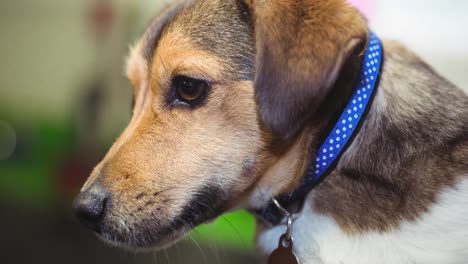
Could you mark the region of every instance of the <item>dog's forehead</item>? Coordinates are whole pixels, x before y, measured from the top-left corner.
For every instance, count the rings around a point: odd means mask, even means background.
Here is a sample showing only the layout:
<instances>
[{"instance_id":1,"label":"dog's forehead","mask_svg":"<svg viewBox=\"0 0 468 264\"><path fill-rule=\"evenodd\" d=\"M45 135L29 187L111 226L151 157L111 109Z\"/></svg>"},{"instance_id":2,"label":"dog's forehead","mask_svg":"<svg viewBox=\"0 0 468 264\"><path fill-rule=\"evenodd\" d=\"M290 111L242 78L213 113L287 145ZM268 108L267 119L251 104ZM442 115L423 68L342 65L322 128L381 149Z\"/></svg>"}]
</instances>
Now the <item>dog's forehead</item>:
<instances>
[{"instance_id":1,"label":"dog's forehead","mask_svg":"<svg viewBox=\"0 0 468 264\"><path fill-rule=\"evenodd\" d=\"M254 47L253 38L253 30L251 25L249 9L244 1L240 0L193 0L191 1L180 1L172 4L163 10L156 18L152 24L147 30L143 39L142 54L148 64L152 63L155 51L161 39L166 35L172 31L182 32L192 43L196 47L216 56L230 64L229 69L236 79L253 80Z\"/></svg>"},{"instance_id":2,"label":"dog's forehead","mask_svg":"<svg viewBox=\"0 0 468 264\"><path fill-rule=\"evenodd\" d=\"M142 54L149 64L152 59L154 51L164 31L164 30L188 3L187 1L178 1L172 3L168 5L164 8L156 15L148 29L146 31L143 37L142 42L142 49L143 47Z\"/></svg>"}]
</instances>

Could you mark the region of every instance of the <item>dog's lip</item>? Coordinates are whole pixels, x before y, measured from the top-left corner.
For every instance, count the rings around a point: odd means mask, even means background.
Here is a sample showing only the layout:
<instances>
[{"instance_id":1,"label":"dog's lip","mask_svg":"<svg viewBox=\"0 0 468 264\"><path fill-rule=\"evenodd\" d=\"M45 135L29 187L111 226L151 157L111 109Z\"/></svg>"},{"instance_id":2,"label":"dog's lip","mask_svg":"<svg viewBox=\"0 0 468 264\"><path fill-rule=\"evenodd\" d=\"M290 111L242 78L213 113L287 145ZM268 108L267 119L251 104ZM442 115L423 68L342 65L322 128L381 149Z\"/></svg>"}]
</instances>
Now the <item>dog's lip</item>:
<instances>
[{"instance_id":1,"label":"dog's lip","mask_svg":"<svg viewBox=\"0 0 468 264\"><path fill-rule=\"evenodd\" d=\"M156 238L152 237L151 241L141 241L143 240L130 241L126 239L118 239L115 235L110 233L104 232L98 236L107 243L113 246L125 249L132 251L143 251L141 252L150 251L164 249L172 245L182 239L189 230L189 228L183 228L179 230L174 230L170 233L166 235ZM131 237L130 233L125 237Z\"/></svg>"}]
</instances>

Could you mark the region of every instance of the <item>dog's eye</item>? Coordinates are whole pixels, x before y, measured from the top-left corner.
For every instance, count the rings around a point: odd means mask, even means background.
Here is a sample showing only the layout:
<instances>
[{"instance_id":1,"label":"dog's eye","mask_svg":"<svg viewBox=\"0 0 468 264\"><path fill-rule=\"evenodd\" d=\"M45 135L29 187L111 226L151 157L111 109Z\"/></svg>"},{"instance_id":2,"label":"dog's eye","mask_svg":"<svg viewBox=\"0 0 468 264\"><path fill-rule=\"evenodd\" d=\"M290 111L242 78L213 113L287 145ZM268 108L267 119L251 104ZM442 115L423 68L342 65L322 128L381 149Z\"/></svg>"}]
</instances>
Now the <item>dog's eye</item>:
<instances>
[{"instance_id":1,"label":"dog's eye","mask_svg":"<svg viewBox=\"0 0 468 264\"><path fill-rule=\"evenodd\" d=\"M179 100L189 104L194 102L203 97L206 93L208 85L205 81L199 80L184 76L178 76L173 79L173 86L176 90L176 94Z\"/></svg>"}]
</instances>

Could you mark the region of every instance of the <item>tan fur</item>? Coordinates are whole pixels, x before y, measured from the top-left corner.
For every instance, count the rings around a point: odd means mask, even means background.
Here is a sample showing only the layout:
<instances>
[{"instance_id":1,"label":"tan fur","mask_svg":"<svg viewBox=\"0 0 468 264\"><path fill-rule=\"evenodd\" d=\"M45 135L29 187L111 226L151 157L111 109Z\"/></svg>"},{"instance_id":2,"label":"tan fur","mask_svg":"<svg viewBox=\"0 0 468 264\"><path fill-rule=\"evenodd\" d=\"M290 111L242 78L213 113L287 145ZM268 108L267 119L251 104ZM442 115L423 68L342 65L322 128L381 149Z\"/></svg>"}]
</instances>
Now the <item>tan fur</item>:
<instances>
[{"instance_id":1,"label":"tan fur","mask_svg":"<svg viewBox=\"0 0 468 264\"><path fill-rule=\"evenodd\" d=\"M140 41L131 48L129 57L128 58L126 67L125 72L127 77L135 91L134 96L137 97L138 89L142 86L142 83L146 78L145 74L147 73L147 66L146 62L141 54L141 52L143 43L144 42Z\"/></svg>"},{"instance_id":2,"label":"tan fur","mask_svg":"<svg viewBox=\"0 0 468 264\"><path fill-rule=\"evenodd\" d=\"M194 45L175 28L161 39L152 61L150 73L145 72L146 66L141 60L141 43L136 46L128 62L127 74L132 83L141 87L134 87L137 94L133 118L127 128L94 171L83 190L83 192L98 180L112 195L112 205L106 221L113 226L113 230L125 237L127 226L140 225L142 221L154 222L154 231L167 227L192 197L206 185L214 183L224 189L234 199L251 185L255 178L250 175L243 175L243 161L248 160L255 161L261 145L261 133L257 120L252 81L226 82L223 78L223 66L217 58L193 46ZM209 80L213 86L208 105L195 111L179 109L167 109L164 105L163 96L170 87L171 77L181 74ZM158 214L158 219L154 220L154 214Z\"/></svg>"}]
</instances>

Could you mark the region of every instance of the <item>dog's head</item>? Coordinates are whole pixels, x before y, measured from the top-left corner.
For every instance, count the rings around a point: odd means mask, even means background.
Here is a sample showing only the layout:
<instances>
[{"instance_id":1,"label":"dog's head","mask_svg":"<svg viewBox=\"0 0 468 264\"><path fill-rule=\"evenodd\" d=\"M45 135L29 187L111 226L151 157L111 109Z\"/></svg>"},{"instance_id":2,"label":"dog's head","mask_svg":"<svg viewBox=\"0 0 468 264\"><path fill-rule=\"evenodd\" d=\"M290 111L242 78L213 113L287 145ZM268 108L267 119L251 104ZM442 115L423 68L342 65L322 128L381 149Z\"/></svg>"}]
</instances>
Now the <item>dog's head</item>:
<instances>
[{"instance_id":1,"label":"dog's head","mask_svg":"<svg viewBox=\"0 0 468 264\"><path fill-rule=\"evenodd\" d=\"M222 0L179 1L164 10L133 49L128 61L127 74L134 91L133 117L129 125L91 175L75 203L77 214L82 221L95 230L106 240L116 244L132 247L162 246L174 241L196 225L215 218L227 210L244 206L262 195L270 197L292 186L291 173L301 173L304 161L294 155L306 155L298 142L302 131L323 103L347 60L365 46L367 34L365 22L359 14L342 0L309 0L305 1L273 0L268 1Z\"/></svg>"}]
</instances>

